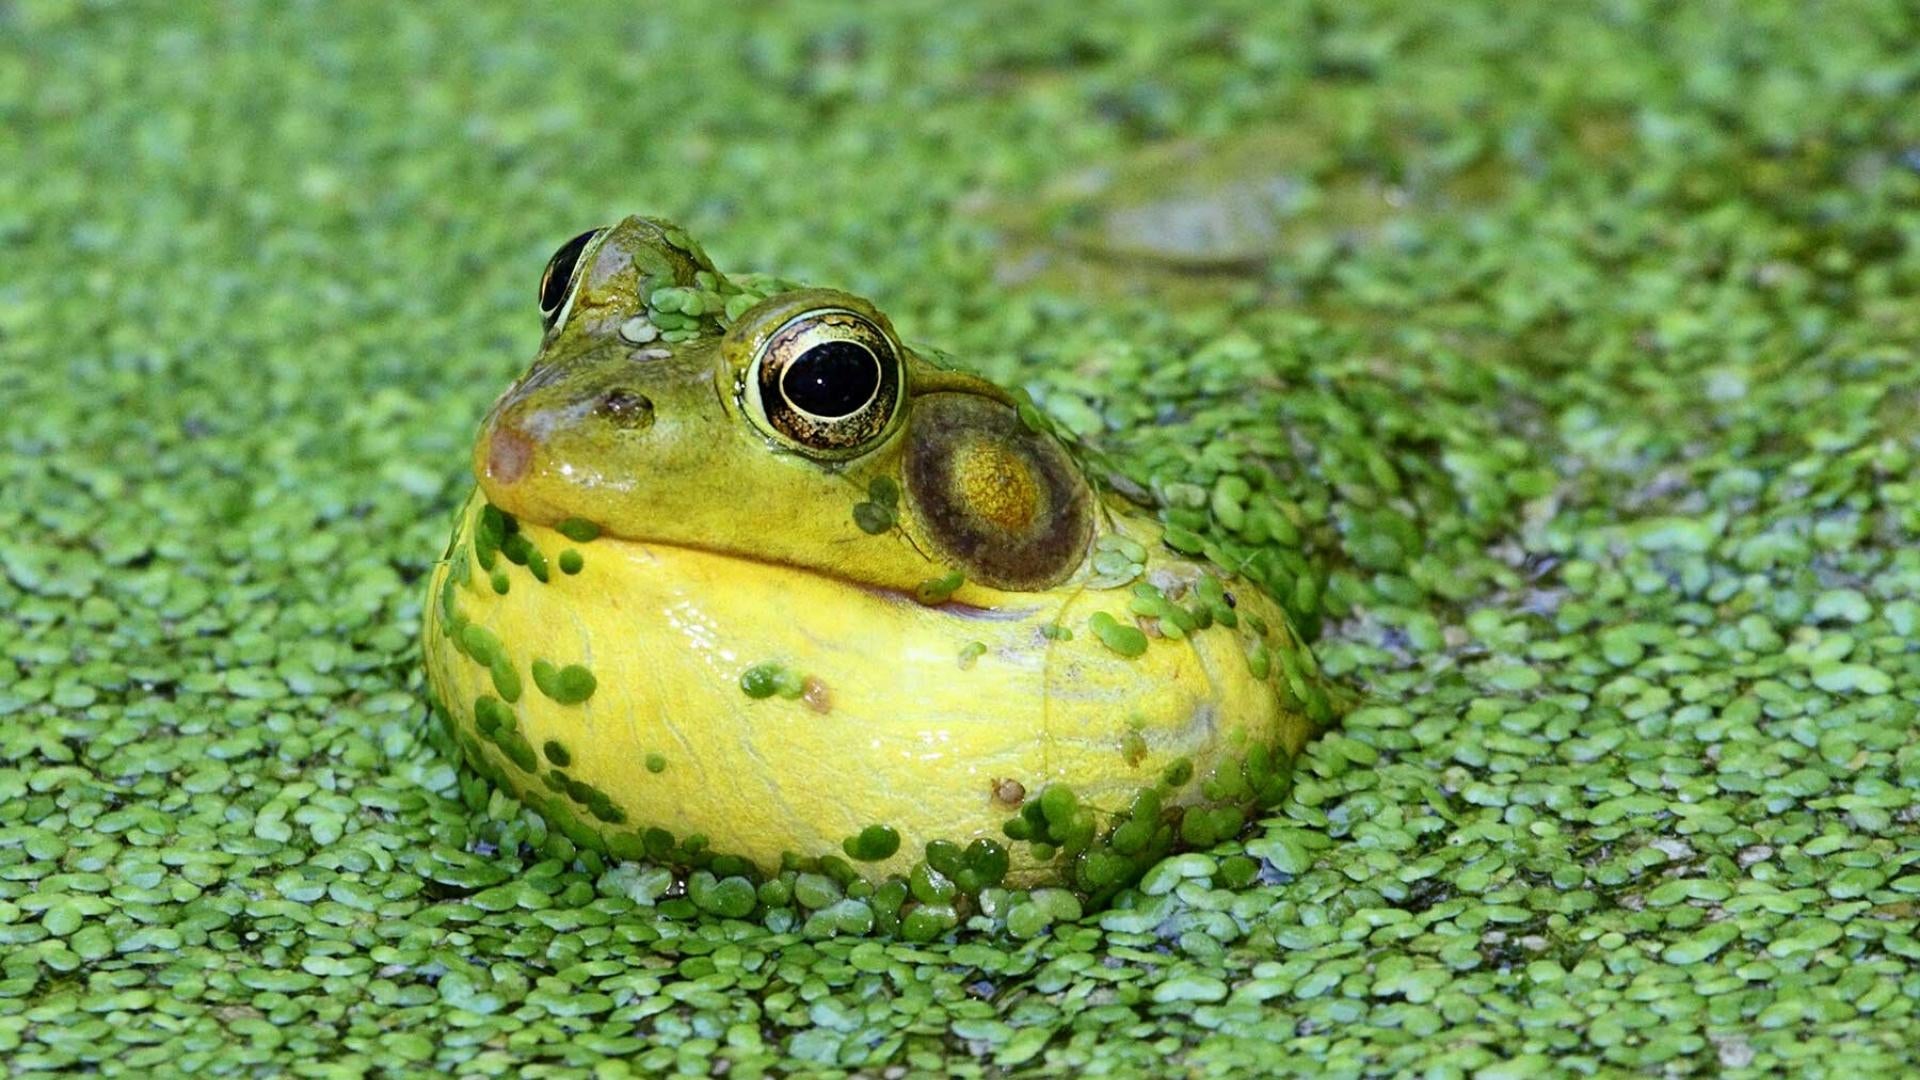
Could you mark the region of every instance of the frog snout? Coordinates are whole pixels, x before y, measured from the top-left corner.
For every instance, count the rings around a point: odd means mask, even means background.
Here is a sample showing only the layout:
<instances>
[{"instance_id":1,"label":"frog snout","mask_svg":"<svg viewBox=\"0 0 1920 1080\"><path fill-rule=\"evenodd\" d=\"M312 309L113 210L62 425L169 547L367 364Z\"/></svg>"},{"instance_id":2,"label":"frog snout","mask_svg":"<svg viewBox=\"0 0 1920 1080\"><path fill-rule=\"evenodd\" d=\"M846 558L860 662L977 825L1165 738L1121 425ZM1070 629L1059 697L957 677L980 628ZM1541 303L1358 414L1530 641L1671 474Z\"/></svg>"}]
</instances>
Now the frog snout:
<instances>
[{"instance_id":1,"label":"frog snout","mask_svg":"<svg viewBox=\"0 0 1920 1080\"><path fill-rule=\"evenodd\" d=\"M559 409L527 411L509 404L497 410L488 425L483 448L485 476L496 483L511 486L528 475L541 451L556 434L572 429L577 430L581 422L635 434L649 430L655 423L656 407L652 398L638 389L625 386L602 388Z\"/></svg>"}]
</instances>

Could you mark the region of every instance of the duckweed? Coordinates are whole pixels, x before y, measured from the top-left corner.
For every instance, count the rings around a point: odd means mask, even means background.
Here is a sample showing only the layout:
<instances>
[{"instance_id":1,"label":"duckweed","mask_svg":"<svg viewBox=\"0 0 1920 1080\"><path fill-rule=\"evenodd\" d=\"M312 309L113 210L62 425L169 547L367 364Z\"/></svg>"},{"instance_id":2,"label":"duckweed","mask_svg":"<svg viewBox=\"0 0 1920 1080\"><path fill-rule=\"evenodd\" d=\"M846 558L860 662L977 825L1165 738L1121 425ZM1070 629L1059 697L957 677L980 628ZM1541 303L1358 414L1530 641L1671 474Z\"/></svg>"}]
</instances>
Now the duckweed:
<instances>
[{"instance_id":1,"label":"duckweed","mask_svg":"<svg viewBox=\"0 0 1920 1080\"><path fill-rule=\"evenodd\" d=\"M509 732L515 729L518 722L514 712L498 699L487 695L481 695L475 700L474 707L475 727L483 736L492 737L499 732Z\"/></svg>"},{"instance_id":2,"label":"duckweed","mask_svg":"<svg viewBox=\"0 0 1920 1080\"><path fill-rule=\"evenodd\" d=\"M1493 5L1143 5L1118 22L1068 7L794 10L667 4L583 6L546 22L480 6L411 5L373 18L327 5L154 9L18 4L1 39L15 152L0 176L0 385L9 404L0 479L0 1047L17 1072L727 1075L1908 1075L1920 1040L1915 631L1920 624L1914 429L1913 30L1901 4ZM1075 812L985 848L929 845L899 882L859 890L846 858L756 870L727 864L699 837L601 819L571 796L491 685L461 738L427 720L417 665L420 589L461 498L473 424L535 345L529 281L555 243L623 204L677 218L742 258L877 295L901 326L1029 394L1027 423L1065 432L1113 493L1148 506L1222 581L1173 600L1196 620L1266 638L1227 598L1265 587L1364 703L1290 768L1245 747L1238 784L1284 797L1243 833L1161 860L1173 804L1097 808L1077 890L1152 858L1135 883L1075 904L1005 886L1004 857L1076 842ZM514 520L486 506L437 606L461 648L460 590L537 587ZM659 338L736 316L748 299L707 282L642 321ZM1140 559L1108 544L1090 585L1132 589ZM502 796L487 777L540 767L534 807ZM1301 694L1271 638L1273 685Z\"/></svg>"},{"instance_id":3,"label":"duckweed","mask_svg":"<svg viewBox=\"0 0 1920 1080\"><path fill-rule=\"evenodd\" d=\"M890 530L894 525L898 508L899 490L897 483L890 477L876 476L868 484L868 500L856 504L853 509L854 520L862 531L869 534L879 534Z\"/></svg>"},{"instance_id":4,"label":"duckweed","mask_svg":"<svg viewBox=\"0 0 1920 1080\"><path fill-rule=\"evenodd\" d=\"M749 667L742 673L739 682L744 693L749 697L757 699L766 699L777 695L790 700L800 699L807 691L807 678L779 662L763 662Z\"/></svg>"},{"instance_id":5,"label":"duckweed","mask_svg":"<svg viewBox=\"0 0 1920 1080\"><path fill-rule=\"evenodd\" d=\"M525 535L517 531L517 526L514 531L510 531L499 540L499 551L510 563L524 567L529 565L530 560L538 553L537 549Z\"/></svg>"},{"instance_id":6,"label":"duckweed","mask_svg":"<svg viewBox=\"0 0 1920 1080\"><path fill-rule=\"evenodd\" d=\"M474 556L483 570L492 571L495 567L496 555L510 531L517 530L517 524L511 516L489 503L481 507L474 530Z\"/></svg>"},{"instance_id":7,"label":"duckweed","mask_svg":"<svg viewBox=\"0 0 1920 1080\"><path fill-rule=\"evenodd\" d=\"M543 659L535 659L531 665L532 676L536 686L545 695L559 704L568 705L581 703L589 699L595 691L597 684L591 672L582 665L574 664L558 667Z\"/></svg>"},{"instance_id":8,"label":"duckweed","mask_svg":"<svg viewBox=\"0 0 1920 1080\"><path fill-rule=\"evenodd\" d=\"M1134 626L1122 625L1109 613L1102 611L1091 614L1088 620L1088 627L1105 646L1119 655L1130 658L1144 655L1149 643L1146 634Z\"/></svg>"},{"instance_id":9,"label":"duckweed","mask_svg":"<svg viewBox=\"0 0 1920 1080\"><path fill-rule=\"evenodd\" d=\"M1203 628L1201 617L1173 603L1155 586L1144 582L1134 585L1130 609L1134 614L1152 618L1161 636L1174 640L1181 640L1190 633ZM1211 616L1206 616L1209 625Z\"/></svg>"},{"instance_id":10,"label":"duckweed","mask_svg":"<svg viewBox=\"0 0 1920 1080\"><path fill-rule=\"evenodd\" d=\"M875 502L864 501L854 505L852 515L854 522L865 533L875 535L887 532L895 525L894 509Z\"/></svg>"},{"instance_id":11,"label":"duckweed","mask_svg":"<svg viewBox=\"0 0 1920 1080\"><path fill-rule=\"evenodd\" d=\"M964 575L957 570L938 578L931 578L924 581L916 588L915 596L922 604L937 605L945 602L965 584Z\"/></svg>"},{"instance_id":12,"label":"duckweed","mask_svg":"<svg viewBox=\"0 0 1920 1080\"><path fill-rule=\"evenodd\" d=\"M892 857L898 850L901 842L898 832L890 826L882 825L866 826L858 835L843 840L842 846L849 858L863 862L879 861Z\"/></svg>"},{"instance_id":13,"label":"duckweed","mask_svg":"<svg viewBox=\"0 0 1920 1080\"><path fill-rule=\"evenodd\" d=\"M506 756L510 762L523 772L532 773L537 770L538 761L532 746L526 736L516 728L503 725L494 730L492 740Z\"/></svg>"},{"instance_id":14,"label":"duckweed","mask_svg":"<svg viewBox=\"0 0 1920 1080\"><path fill-rule=\"evenodd\" d=\"M1272 655L1264 641L1255 640L1249 643L1246 654L1247 669L1254 678L1263 680L1267 679L1272 670Z\"/></svg>"},{"instance_id":15,"label":"duckweed","mask_svg":"<svg viewBox=\"0 0 1920 1080\"><path fill-rule=\"evenodd\" d=\"M762 699L772 697L779 689L781 675L784 669L780 665L772 663L760 663L752 666L743 671L739 681L742 690L749 698Z\"/></svg>"},{"instance_id":16,"label":"duckweed","mask_svg":"<svg viewBox=\"0 0 1920 1080\"><path fill-rule=\"evenodd\" d=\"M510 704L518 701L522 692L522 680L505 655L496 654L488 665L491 680L497 694L505 701Z\"/></svg>"},{"instance_id":17,"label":"duckweed","mask_svg":"<svg viewBox=\"0 0 1920 1080\"><path fill-rule=\"evenodd\" d=\"M723 917L739 919L750 915L758 903L756 889L751 881L741 875L720 879L706 870L694 872L688 879L688 896L699 909Z\"/></svg>"},{"instance_id":18,"label":"duckweed","mask_svg":"<svg viewBox=\"0 0 1920 1080\"><path fill-rule=\"evenodd\" d=\"M467 622L461 625L455 639L462 651L477 664L491 668L497 661L505 656L505 650L499 638L490 630L476 623Z\"/></svg>"}]
</instances>

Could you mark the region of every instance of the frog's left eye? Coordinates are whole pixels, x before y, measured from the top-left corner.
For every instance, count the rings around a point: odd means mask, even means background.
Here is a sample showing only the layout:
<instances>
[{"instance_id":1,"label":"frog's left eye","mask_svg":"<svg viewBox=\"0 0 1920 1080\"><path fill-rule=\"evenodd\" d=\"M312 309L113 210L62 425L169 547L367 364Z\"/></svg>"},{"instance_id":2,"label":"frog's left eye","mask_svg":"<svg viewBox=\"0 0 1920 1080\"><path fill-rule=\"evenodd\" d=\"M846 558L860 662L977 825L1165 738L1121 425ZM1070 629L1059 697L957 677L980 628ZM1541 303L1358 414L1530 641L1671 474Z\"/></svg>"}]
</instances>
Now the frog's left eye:
<instances>
[{"instance_id":1,"label":"frog's left eye","mask_svg":"<svg viewBox=\"0 0 1920 1080\"><path fill-rule=\"evenodd\" d=\"M544 329L551 330L562 318L566 304L572 293L572 286L584 254L594 240L607 230L602 227L581 233L564 243L549 260L540 281L538 301Z\"/></svg>"},{"instance_id":2,"label":"frog's left eye","mask_svg":"<svg viewBox=\"0 0 1920 1080\"><path fill-rule=\"evenodd\" d=\"M816 456L845 457L859 453L884 433L898 410L902 387L899 352L885 333L870 320L851 310L831 308L806 312L789 319L764 340L747 376L749 404L778 438Z\"/></svg>"}]
</instances>

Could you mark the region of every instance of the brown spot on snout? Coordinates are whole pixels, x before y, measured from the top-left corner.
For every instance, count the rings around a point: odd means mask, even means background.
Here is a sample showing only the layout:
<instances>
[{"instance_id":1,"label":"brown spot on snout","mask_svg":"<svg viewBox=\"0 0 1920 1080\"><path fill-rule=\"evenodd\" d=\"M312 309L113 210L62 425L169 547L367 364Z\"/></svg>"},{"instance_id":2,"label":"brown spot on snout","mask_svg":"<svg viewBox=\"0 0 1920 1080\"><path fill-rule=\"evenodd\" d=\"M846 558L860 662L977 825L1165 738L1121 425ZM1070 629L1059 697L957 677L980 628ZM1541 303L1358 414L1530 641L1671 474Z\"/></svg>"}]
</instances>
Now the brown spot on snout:
<instances>
[{"instance_id":1,"label":"brown spot on snout","mask_svg":"<svg viewBox=\"0 0 1920 1080\"><path fill-rule=\"evenodd\" d=\"M487 461L487 472L492 479L505 484L515 483L525 475L533 458L534 447L530 439L516 428L507 424L496 425L489 441Z\"/></svg>"}]
</instances>

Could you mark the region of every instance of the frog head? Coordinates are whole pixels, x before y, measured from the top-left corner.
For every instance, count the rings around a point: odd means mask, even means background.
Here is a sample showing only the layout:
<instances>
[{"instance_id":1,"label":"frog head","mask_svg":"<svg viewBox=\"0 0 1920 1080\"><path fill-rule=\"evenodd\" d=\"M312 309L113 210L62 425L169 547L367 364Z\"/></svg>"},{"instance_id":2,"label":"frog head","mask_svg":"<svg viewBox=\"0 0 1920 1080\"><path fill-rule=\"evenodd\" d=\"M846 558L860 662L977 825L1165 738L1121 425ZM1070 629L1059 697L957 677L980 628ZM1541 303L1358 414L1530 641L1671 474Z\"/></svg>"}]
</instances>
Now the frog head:
<instances>
[{"instance_id":1,"label":"frog head","mask_svg":"<svg viewBox=\"0 0 1920 1080\"><path fill-rule=\"evenodd\" d=\"M473 467L489 502L519 519L549 526L580 520L618 541L699 549L749 562L810 570L879 589L950 595L961 579L969 590L1045 591L1082 574L1103 514L1075 458L1011 394L979 377L946 367L903 343L886 317L866 300L846 293L724 278L686 234L664 221L631 217L570 239L550 259L538 290L544 337L532 365L493 406L474 445Z\"/></svg>"}]
</instances>

